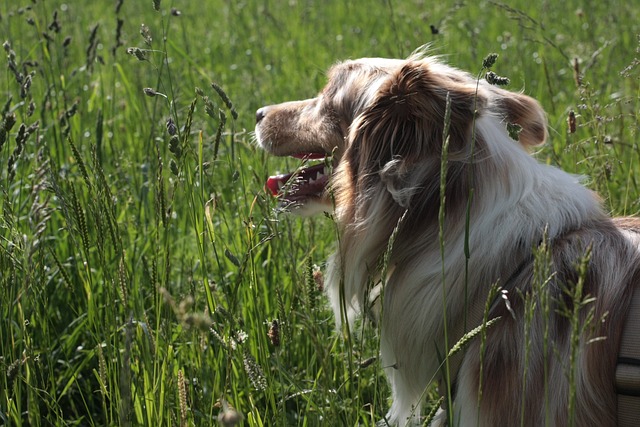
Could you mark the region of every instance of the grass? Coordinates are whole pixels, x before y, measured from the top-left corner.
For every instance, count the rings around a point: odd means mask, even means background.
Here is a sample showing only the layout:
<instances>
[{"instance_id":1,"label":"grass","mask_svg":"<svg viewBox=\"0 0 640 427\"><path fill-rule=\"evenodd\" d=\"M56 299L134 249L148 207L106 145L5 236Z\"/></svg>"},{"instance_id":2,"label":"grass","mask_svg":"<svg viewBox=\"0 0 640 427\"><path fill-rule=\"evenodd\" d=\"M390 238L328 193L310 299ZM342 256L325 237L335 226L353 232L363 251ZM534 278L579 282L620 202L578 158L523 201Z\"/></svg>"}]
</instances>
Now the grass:
<instances>
[{"instance_id":1,"label":"grass","mask_svg":"<svg viewBox=\"0 0 640 427\"><path fill-rule=\"evenodd\" d=\"M549 115L551 138L538 158L590 177L589 185L601 193L614 214L634 214L640 210L638 128L640 11L629 2L496 2L434 4L382 1L362 6L345 1L237 2L78 2L5 0L0 8L0 37L4 43L4 78L0 79L2 126L0 142L0 425L253 425L372 425L387 412L389 391L377 357L375 332L364 326L346 341L335 332L333 318L320 291L321 274L315 271L332 250L335 233L327 218L299 219L280 214L263 187L267 174L293 166L290 160L268 158L252 145L253 112L262 105L311 96L324 85L324 70L338 59L366 56L403 57L425 42L454 65L477 74L487 53L499 52L496 73L511 77L510 89L521 89L540 100ZM570 132L569 112L576 118L575 132Z\"/></svg>"}]
</instances>

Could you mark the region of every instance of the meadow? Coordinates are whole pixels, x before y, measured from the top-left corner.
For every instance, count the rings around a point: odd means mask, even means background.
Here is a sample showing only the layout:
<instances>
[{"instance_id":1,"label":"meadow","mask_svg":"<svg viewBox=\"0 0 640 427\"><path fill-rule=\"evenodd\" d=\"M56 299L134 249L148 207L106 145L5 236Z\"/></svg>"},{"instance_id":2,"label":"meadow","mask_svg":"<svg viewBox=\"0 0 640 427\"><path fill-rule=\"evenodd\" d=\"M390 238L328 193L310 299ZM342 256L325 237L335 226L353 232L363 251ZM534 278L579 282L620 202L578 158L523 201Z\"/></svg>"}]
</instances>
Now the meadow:
<instances>
[{"instance_id":1,"label":"meadow","mask_svg":"<svg viewBox=\"0 0 640 427\"><path fill-rule=\"evenodd\" d=\"M508 88L536 97L548 112L550 139L535 155L541 160L588 177L587 184L601 194L608 211L621 216L640 212L640 117L640 8L628 1L488 1L468 2L301 0L90 2L51 0L5 0L0 3L0 40L3 44L0 89L0 426L209 426L368 426L384 418L390 393L378 360L376 329L364 321L350 334L337 330L322 291L322 268L337 234L330 215L303 219L281 212L264 187L267 175L299 165L296 160L271 158L255 147L252 135L256 109L264 105L313 96L325 83L325 70L337 60L369 56L405 57L424 44L451 64L481 76L483 58L494 51L499 55L494 71L511 79ZM433 403L438 394L428 389L426 398Z\"/></svg>"}]
</instances>

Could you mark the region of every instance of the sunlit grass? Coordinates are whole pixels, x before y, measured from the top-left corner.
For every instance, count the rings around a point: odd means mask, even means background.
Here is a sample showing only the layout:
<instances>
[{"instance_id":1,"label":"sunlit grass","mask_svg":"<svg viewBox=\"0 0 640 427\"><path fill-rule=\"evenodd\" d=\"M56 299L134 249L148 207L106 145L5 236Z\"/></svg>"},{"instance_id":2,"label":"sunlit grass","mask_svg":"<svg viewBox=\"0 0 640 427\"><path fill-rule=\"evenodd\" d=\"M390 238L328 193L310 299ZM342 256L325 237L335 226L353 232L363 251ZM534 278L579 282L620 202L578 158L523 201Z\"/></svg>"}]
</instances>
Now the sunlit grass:
<instances>
[{"instance_id":1,"label":"sunlit grass","mask_svg":"<svg viewBox=\"0 0 640 427\"><path fill-rule=\"evenodd\" d=\"M313 274L331 252L335 235L330 218L298 219L280 213L262 186L268 173L287 168L289 160L268 158L252 144L254 113L261 105L312 96L324 85L326 68L339 59L367 56L403 57L424 43L455 66L476 71L488 52L500 52L497 73L511 77L510 89L521 90L539 99L549 113L551 140L537 156L573 172L588 174L612 212L632 214L639 210L637 175L640 157L637 143L639 10L626 2L504 5L492 2L462 5L380 2L366 6L344 1L275 3L263 2L22 2L5 1L0 20L4 76L1 80L0 179L0 425L215 425L241 419L245 425L372 425L387 412L389 391L377 357L376 331L365 323L346 342L334 330L334 321ZM576 113L576 132L569 132L568 111ZM278 324L279 343L272 341L274 320Z\"/></svg>"}]
</instances>

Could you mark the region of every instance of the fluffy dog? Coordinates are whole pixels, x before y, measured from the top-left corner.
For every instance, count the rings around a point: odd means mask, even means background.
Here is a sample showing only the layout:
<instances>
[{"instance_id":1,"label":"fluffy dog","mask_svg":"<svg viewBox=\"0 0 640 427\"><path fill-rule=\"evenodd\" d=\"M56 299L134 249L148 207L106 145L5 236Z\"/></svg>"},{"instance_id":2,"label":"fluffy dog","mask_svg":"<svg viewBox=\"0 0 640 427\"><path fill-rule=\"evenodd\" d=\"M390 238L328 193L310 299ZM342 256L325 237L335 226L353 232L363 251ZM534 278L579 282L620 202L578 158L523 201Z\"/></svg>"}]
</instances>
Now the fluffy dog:
<instances>
[{"instance_id":1,"label":"fluffy dog","mask_svg":"<svg viewBox=\"0 0 640 427\"><path fill-rule=\"evenodd\" d=\"M539 104L528 96L500 89L424 54L416 54L407 59L366 58L339 63L330 69L327 86L314 98L264 107L257 111L256 139L262 148L273 155L313 159L331 156L331 160L284 175L270 177L266 186L288 206L301 212L332 211L341 231L338 248L329 261L325 287L338 323L351 322L364 311L380 323L382 360L394 397L386 419L394 425L419 422L422 396L431 382L449 379L444 395L454 398L448 412L456 424L489 426L546 425L608 426L617 424L616 366L621 337L634 288L640 283L639 221L631 218L611 219L603 210L599 198L575 177L532 158L527 148L543 143L547 135L545 114ZM487 329L485 340L475 338L465 347L460 361L441 359L465 332L481 324L490 287L497 282L508 295L508 304L500 297L488 302L488 319L499 318ZM508 135L506 124L517 124L521 129L517 142Z\"/></svg>"}]
</instances>

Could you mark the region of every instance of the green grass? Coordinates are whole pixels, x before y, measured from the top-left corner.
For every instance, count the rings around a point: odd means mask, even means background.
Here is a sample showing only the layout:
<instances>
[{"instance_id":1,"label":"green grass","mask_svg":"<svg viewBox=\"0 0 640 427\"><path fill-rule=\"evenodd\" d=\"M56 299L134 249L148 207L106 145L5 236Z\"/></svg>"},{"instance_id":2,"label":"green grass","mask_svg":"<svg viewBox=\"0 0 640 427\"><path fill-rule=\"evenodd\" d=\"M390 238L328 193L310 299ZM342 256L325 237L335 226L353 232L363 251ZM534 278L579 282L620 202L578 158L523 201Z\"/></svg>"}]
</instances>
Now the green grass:
<instances>
[{"instance_id":1,"label":"green grass","mask_svg":"<svg viewBox=\"0 0 640 427\"><path fill-rule=\"evenodd\" d=\"M509 7L493 2L450 3L381 1L357 4L348 1L142 2L81 2L4 0L0 8L0 39L5 45L0 82L3 133L0 147L0 425L217 425L219 416L231 422L235 407L247 425L373 425L387 411L389 392L377 356L375 332L367 327L353 331L354 339L345 340L335 332L333 318L313 276L313 264L321 265L332 249L335 233L327 218L301 219L280 214L262 186L268 173L293 166L290 160L268 158L251 144L255 109L268 104L313 96L325 83L324 71L336 60L366 56L404 57L425 42L454 66L478 73L488 52L499 52L495 72L511 77L510 88L535 96L549 113L550 143L538 153L540 159L591 177L589 185L601 193L614 214L634 214L640 210L638 132L640 103L639 58L640 10L628 1L511 2ZM567 122L570 110L577 116L577 131L570 134ZM279 345L274 345L269 330L277 318ZM126 52L133 46L143 51L143 61ZM170 117L177 128L173 141L166 124ZM143 88L151 88L162 95L146 96Z\"/></svg>"}]
</instances>

